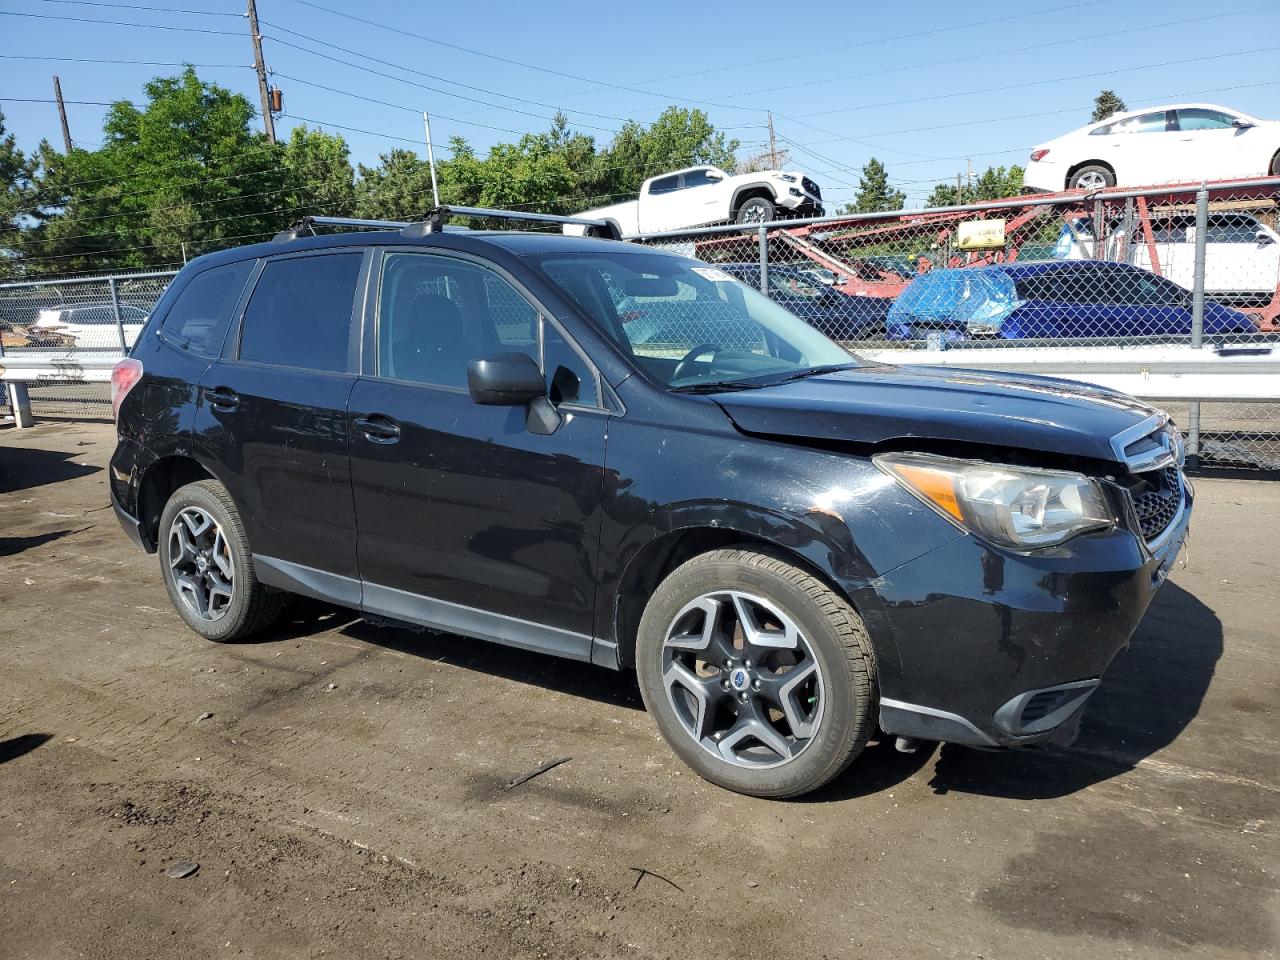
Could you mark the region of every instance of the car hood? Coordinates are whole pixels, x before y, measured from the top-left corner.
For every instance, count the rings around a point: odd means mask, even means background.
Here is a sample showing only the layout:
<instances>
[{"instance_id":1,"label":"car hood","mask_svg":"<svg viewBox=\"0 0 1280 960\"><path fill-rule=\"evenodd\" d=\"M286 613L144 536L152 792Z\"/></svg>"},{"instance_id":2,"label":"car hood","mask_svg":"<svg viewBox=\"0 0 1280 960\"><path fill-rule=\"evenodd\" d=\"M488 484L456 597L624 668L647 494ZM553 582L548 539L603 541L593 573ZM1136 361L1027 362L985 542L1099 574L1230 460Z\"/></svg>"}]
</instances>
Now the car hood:
<instances>
[{"instance_id":1,"label":"car hood","mask_svg":"<svg viewBox=\"0 0 1280 960\"><path fill-rule=\"evenodd\" d=\"M713 396L738 428L748 434L874 444L910 439L949 440L1011 447L1116 461L1110 438L1152 416L1156 411L1128 395L1077 382L1045 377L937 367L872 365L751 390Z\"/></svg>"}]
</instances>

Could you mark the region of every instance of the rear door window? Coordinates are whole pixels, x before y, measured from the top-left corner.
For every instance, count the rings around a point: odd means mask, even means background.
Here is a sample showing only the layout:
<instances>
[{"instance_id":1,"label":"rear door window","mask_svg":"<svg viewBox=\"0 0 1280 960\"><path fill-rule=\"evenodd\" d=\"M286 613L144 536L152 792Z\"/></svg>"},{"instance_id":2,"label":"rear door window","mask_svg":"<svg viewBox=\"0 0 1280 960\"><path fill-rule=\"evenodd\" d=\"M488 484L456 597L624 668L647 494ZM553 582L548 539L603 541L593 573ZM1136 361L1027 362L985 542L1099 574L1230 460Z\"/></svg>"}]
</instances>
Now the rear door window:
<instances>
[{"instance_id":1,"label":"rear door window","mask_svg":"<svg viewBox=\"0 0 1280 960\"><path fill-rule=\"evenodd\" d=\"M193 278L180 293L165 317L160 330L162 338L173 345L203 357L213 357L219 355L234 310L256 261L246 260L205 270Z\"/></svg>"},{"instance_id":2,"label":"rear door window","mask_svg":"<svg viewBox=\"0 0 1280 960\"><path fill-rule=\"evenodd\" d=\"M678 189L679 185L679 179L678 175L673 175L655 180L651 182L648 192L652 195L672 192Z\"/></svg>"},{"instance_id":3,"label":"rear door window","mask_svg":"<svg viewBox=\"0 0 1280 960\"><path fill-rule=\"evenodd\" d=\"M239 354L241 360L330 372L345 372L351 369L350 352L353 305L363 254L352 252L273 260L267 263L255 287L244 315Z\"/></svg>"}]
</instances>

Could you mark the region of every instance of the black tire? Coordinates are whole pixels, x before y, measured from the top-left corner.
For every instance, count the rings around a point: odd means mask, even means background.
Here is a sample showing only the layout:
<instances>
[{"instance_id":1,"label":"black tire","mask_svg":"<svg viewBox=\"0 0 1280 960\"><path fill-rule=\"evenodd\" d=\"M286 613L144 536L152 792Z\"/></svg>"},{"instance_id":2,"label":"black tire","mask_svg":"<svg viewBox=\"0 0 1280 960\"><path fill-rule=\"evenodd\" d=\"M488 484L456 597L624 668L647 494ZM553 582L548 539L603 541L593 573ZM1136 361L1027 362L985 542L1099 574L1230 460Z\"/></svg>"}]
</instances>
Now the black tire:
<instances>
[{"instance_id":1,"label":"black tire","mask_svg":"<svg viewBox=\"0 0 1280 960\"><path fill-rule=\"evenodd\" d=\"M1107 167L1101 164L1088 164L1073 171L1068 180L1067 189L1100 189L1106 187L1114 187L1116 183L1115 174ZM1097 182L1100 178L1101 184Z\"/></svg>"},{"instance_id":2,"label":"black tire","mask_svg":"<svg viewBox=\"0 0 1280 960\"><path fill-rule=\"evenodd\" d=\"M231 642L247 638L274 623L289 596L267 587L257 580L247 537L235 504L223 485L215 480L205 480L183 486L173 493L162 512L158 535L158 554L162 575L171 603L189 627L206 639L218 642ZM202 512L215 523L225 545L218 548L224 557L229 556L232 571L230 596L212 617L203 617L194 609L200 602L178 585L180 570L175 570L175 549L182 552L173 529L180 515L195 516ZM183 534L191 543L189 530ZM179 557L180 568L187 564Z\"/></svg>"},{"instance_id":3,"label":"black tire","mask_svg":"<svg viewBox=\"0 0 1280 960\"><path fill-rule=\"evenodd\" d=\"M657 587L643 614L637 636L636 663L641 694L661 733L676 754L698 774L713 783L739 793L766 798L789 798L816 790L834 779L855 759L877 727L878 689L875 659L864 623L850 605L821 581L777 556L751 549L721 549L697 556L676 569ZM807 643L820 672L822 708L811 735L797 755L771 766L750 768L724 760L699 741L678 714L663 678L665 640L687 604L721 591L738 591L766 600L792 620ZM717 669L710 676L723 676L719 686L729 683L730 672ZM729 692L728 705L736 714L735 694Z\"/></svg>"},{"instance_id":4,"label":"black tire","mask_svg":"<svg viewBox=\"0 0 1280 960\"><path fill-rule=\"evenodd\" d=\"M1270 166L1270 176L1280 176L1280 152L1277 152L1275 156L1272 159Z\"/></svg>"},{"instance_id":5,"label":"black tire","mask_svg":"<svg viewBox=\"0 0 1280 960\"><path fill-rule=\"evenodd\" d=\"M774 203L766 197L752 197L743 202L739 208L735 219L738 224L751 223L762 223L774 221L777 217Z\"/></svg>"}]
</instances>

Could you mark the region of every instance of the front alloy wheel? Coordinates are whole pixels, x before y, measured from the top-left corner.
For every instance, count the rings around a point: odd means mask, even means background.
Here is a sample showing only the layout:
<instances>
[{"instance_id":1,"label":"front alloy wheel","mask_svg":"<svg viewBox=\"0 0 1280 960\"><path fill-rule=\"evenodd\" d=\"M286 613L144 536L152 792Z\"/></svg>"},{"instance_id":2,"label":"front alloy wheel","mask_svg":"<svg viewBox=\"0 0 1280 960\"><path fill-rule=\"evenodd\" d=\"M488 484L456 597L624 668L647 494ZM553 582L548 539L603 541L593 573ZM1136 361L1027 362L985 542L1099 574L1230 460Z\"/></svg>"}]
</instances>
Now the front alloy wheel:
<instances>
[{"instance_id":1,"label":"front alloy wheel","mask_svg":"<svg viewBox=\"0 0 1280 960\"><path fill-rule=\"evenodd\" d=\"M814 575L774 553L744 547L713 550L693 557L667 575L649 598L637 631L635 656L638 682L648 711L673 751L702 777L721 786L749 795L777 798L797 796L825 785L849 765L873 733L878 712L877 663L864 625L847 600Z\"/></svg>"},{"instance_id":2,"label":"front alloy wheel","mask_svg":"<svg viewBox=\"0 0 1280 960\"><path fill-rule=\"evenodd\" d=\"M668 700L688 735L705 750L731 764L749 769L773 766L797 757L808 745L820 721L823 705L823 677L808 642L794 622L768 600L739 591L724 591L704 595L687 604L669 625L663 649L663 678Z\"/></svg>"}]
</instances>

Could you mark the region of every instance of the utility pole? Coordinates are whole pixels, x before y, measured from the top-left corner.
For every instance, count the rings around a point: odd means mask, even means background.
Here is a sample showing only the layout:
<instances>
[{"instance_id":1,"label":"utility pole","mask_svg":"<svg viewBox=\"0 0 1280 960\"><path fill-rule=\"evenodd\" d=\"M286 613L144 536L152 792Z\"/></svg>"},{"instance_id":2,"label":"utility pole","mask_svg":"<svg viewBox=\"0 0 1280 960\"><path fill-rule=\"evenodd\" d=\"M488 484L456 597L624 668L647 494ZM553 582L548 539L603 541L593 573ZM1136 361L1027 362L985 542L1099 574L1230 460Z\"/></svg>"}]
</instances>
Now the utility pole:
<instances>
[{"instance_id":1,"label":"utility pole","mask_svg":"<svg viewBox=\"0 0 1280 960\"><path fill-rule=\"evenodd\" d=\"M972 159L967 159L967 167L966 182L969 188L970 192L972 192L973 186L973 174Z\"/></svg>"},{"instance_id":2,"label":"utility pole","mask_svg":"<svg viewBox=\"0 0 1280 960\"><path fill-rule=\"evenodd\" d=\"M59 76L53 75L53 85L58 112L60 117L65 153L69 155L73 148L60 82Z\"/></svg>"},{"instance_id":3,"label":"utility pole","mask_svg":"<svg viewBox=\"0 0 1280 960\"><path fill-rule=\"evenodd\" d=\"M263 123L269 144L276 143L273 115L271 109L270 95L267 72L262 50L255 0L247 0L247 12L254 54L254 66L257 74L261 99Z\"/></svg>"},{"instance_id":4,"label":"utility pole","mask_svg":"<svg viewBox=\"0 0 1280 960\"><path fill-rule=\"evenodd\" d=\"M768 128L770 149L771 169L778 169L778 163L775 134L771 111L768 114Z\"/></svg>"}]
</instances>

